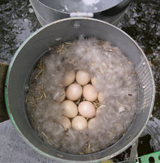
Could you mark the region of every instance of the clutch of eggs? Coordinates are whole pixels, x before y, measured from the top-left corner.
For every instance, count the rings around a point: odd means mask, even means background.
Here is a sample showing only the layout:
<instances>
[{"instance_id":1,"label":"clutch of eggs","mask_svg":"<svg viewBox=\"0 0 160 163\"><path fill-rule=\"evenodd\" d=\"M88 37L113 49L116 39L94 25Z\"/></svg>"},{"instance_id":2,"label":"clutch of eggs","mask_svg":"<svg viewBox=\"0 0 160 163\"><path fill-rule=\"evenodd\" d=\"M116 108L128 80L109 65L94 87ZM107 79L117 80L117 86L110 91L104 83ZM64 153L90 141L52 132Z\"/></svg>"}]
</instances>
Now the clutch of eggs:
<instances>
[{"instance_id":1,"label":"clutch of eggs","mask_svg":"<svg viewBox=\"0 0 160 163\"><path fill-rule=\"evenodd\" d=\"M73 71L67 72L64 76L63 86L66 87L65 92L66 98L63 98L64 101L60 100L58 101L61 102L61 106L64 112L64 116L61 121L61 125L66 129L72 128L76 130L82 130L87 128L91 128L90 125L92 121L91 121L96 114L96 110L92 102L93 102L98 99L100 103L101 102L103 101L103 94L101 93L98 94L95 89L94 86L96 83L96 79L95 77L91 77L89 73L88 72L83 70L76 71L78 72ZM85 99L85 101L81 101L78 106L76 105L75 101L76 101L82 97L86 98ZM87 121L89 118L89 122ZM93 84L88 84L91 83Z\"/></svg>"}]
</instances>

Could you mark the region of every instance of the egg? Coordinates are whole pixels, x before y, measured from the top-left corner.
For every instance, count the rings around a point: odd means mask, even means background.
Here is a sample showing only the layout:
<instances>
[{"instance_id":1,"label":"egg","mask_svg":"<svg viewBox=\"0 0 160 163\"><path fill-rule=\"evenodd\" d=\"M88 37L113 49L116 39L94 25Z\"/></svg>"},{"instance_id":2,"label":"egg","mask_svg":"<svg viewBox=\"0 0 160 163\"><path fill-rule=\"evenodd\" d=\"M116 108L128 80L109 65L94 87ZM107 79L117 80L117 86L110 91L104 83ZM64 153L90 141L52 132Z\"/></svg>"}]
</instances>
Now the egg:
<instances>
[{"instance_id":1,"label":"egg","mask_svg":"<svg viewBox=\"0 0 160 163\"><path fill-rule=\"evenodd\" d=\"M73 83L75 79L76 73L75 75L75 71L71 71L67 72L64 76L64 78L63 85L66 86L67 86Z\"/></svg>"},{"instance_id":2,"label":"egg","mask_svg":"<svg viewBox=\"0 0 160 163\"><path fill-rule=\"evenodd\" d=\"M88 129L92 130L93 129L94 129L96 121L96 120L97 119L93 118L89 120L88 123Z\"/></svg>"},{"instance_id":3,"label":"egg","mask_svg":"<svg viewBox=\"0 0 160 163\"><path fill-rule=\"evenodd\" d=\"M61 106L64 111L64 115L69 118L74 118L78 113L77 105L72 101L68 100L66 100L62 102Z\"/></svg>"},{"instance_id":4,"label":"egg","mask_svg":"<svg viewBox=\"0 0 160 163\"><path fill-rule=\"evenodd\" d=\"M95 101L97 99L98 95L98 92L97 94L96 90L93 85L89 84L87 84L87 85L83 87L83 95L86 100L91 101Z\"/></svg>"},{"instance_id":5,"label":"egg","mask_svg":"<svg viewBox=\"0 0 160 163\"><path fill-rule=\"evenodd\" d=\"M84 117L80 116L75 117L72 121L72 128L76 130L82 130L86 128L87 128L87 121Z\"/></svg>"},{"instance_id":6,"label":"egg","mask_svg":"<svg viewBox=\"0 0 160 163\"><path fill-rule=\"evenodd\" d=\"M90 118L94 117L96 113L96 110L94 106L91 102L87 101L85 101L81 102L78 106L78 110L79 112L83 117Z\"/></svg>"},{"instance_id":7,"label":"egg","mask_svg":"<svg viewBox=\"0 0 160 163\"><path fill-rule=\"evenodd\" d=\"M81 97L82 93L82 88L79 84L75 83L74 83L69 86L68 87L66 90L66 95L68 99L73 101L77 100Z\"/></svg>"},{"instance_id":8,"label":"egg","mask_svg":"<svg viewBox=\"0 0 160 163\"><path fill-rule=\"evenodd\" d=\"M100 103L102 103L104 99L104 96L102 92L101 91L98 95L98 99Z\"/></svg>"},{"instance_id":9,"label":"egg","mask_svg":"<svg viewBox=\"0 0 160 163\"><path fill-rule=\"evenodd\" d=\"M86 85L90 80L90 76L88 72L83 70L79 70L76 74L76 79L77 83L78 83L83 86L84 85Z\"/></svg>"},{"instance_id":10,"label":"egg","mask_svg":"<svg viewBox=\"0 0 160 163\"><path fill-rule=\"evenodd\" d=\"M65 117L63 117L61 121L61 125L65 128L63 129L67 129L71 128L71 120L70 122L69 118Z\"/></svg>"},{"instance_id":11,"label":"egg","mask_svg":"<svg viewBox=\"0 0 160 163\"><path fill-rule=\"evenodd\" d=\"M92 85L94 85L95 87L96 83L96 77L92 77L91 80Z\"/></svg>"}]
</instances>

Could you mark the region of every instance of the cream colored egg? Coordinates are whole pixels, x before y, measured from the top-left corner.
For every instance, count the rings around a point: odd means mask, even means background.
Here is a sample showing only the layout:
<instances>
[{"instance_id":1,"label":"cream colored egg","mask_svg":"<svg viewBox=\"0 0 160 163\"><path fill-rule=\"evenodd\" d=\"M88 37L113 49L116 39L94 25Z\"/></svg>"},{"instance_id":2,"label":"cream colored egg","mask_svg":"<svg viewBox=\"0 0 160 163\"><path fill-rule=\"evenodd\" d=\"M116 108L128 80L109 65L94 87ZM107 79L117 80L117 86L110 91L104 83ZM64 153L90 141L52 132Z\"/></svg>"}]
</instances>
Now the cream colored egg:
<instances>
[{"instance_id":1,"label":"cream colored egg","mask_svg":"<svg viewBox=\"0 0 160 163\"><path fill-rule=\"evenodd\" d=\"M76 71L71 71L67 72L64 76L64 80L63 85L66 86L67 86L73 83L75 79L75 75L76 77L75 72Z\"/></svg>"},{"instance_id":2,"label":"cream colored egg","mask_svg":"<svg viewBox=\"0 0 160 163\"><path fill-rule=\"evenodd\" d=\"M84 101L80 103L78 107L78 110L79 112L83 117L90 118L94 117L96 113L96 110L94 106L91 102L87 101Z\"/></svg>"},{"instance_id":3,"label":"cream colored egg","mask_svg":"<svg viewBox=\"0 0 160 163\"><path fill-rule=\"evenodd\" d=\"M88 129L92 130L93 129L94 129L96 124L96 120L97 119L93 118L89 120L88 123Z\"/></svg>"},{"instance_id":4,"label":"cream colored egg","mask_svg":"<svg viewBox=\"0 0 160 163\"><path fill-rule=\"evenodd\" d=\"M95 87L96 83L96 77L92 77L91 80L92 85L94 85Z\"/></svg>"},{"instance_id":5,"label":"cream colored egg","mask_svg":"<svg viewBox=\"0 0 160 163\"><path fill-rule=\"evenodd\" d=\"M71 127L71 120L70 122L69 118L65 117L63 117L61 121L61 125L66 129L72 128Z\"/></svg>"},{"instance_id":6,"label":"cream colored egg","mask_svg":"<svg viewBox=\"0 0 160 163\"><path fill-rule=\"evenodd\" d=\"M104 99L104 96L102 92L101 91L98 95L98 99L100 103L102 103Z\"/></svg>"},{"instance_id":7,"label":"cream colored egg","mask_svg":"<svg viewBox=\"0 0 160 163\"><path fill-rule=\"evenodd\" d=\"M68 100L64 100L66 101L62 102L62 108L64 111L64 115L69 118L74 118L78 113L77 105L72 101Z\"/></svg>"},{"instance_id":8,"label":"cream colored egg","mask_svg":"<svg viewBox=\"0 0 160 163\"><path fill-rule=\"evenodd\" d=\"M86 85L90 80L90 76L88 72L87 71L79 70L76 74L76 79L77 83L78 83L83 86L84 85Z\"/></svg>"},{"instance_id":9,"label":"cream colored egg","mask_svg":"<svg viewBox=\"0 0 160 163\"><path fill-rule=\"evenodd\" d=\"M93 85L89 84L83 87L83 95L86 100L91 101L95 101L97 99L98 95L98 92L97 94L96 90Z\"/></svg>"},{"instance_id":10,"label":"cream colored egg","mask_svg":"<svg viewBox=\"0 0 160 163\"><path fill-rule=\"evenodd\" d=\"M76 130L82 130L86 128L87 128L87 121L84 117L80 116L75 117L72 121L72 128Z\"/></svg>"},{"instance_id":11,"label":"cream colored egg","mask_svg":"<svg viewBox=\"0 0 160 163\"><path fill-rule=\"evenodd\" d=\"M77 100L81 97L82 93L82 88L79 84L75 83L74 83L69 86L68 87L66 90L66 95L68 99L73 101Z\"/></svg>"}]
</instances>

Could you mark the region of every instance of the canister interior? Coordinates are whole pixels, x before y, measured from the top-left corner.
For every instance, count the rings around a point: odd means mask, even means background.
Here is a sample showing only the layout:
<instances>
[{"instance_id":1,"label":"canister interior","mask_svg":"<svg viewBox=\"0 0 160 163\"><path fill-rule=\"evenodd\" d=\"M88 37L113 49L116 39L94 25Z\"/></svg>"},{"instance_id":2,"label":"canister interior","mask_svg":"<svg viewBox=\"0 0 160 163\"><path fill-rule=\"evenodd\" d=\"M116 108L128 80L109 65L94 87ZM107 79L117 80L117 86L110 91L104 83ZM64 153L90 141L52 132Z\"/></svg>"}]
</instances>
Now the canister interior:
<instances>
[{"instance_id":1,"label":"canister interior","mask_svg":"<svg viewBox=\"0 0 160 163\"><path fill-rule=\"evenodd\" d=\"M49 7L57 10L63 12L67 13L76 12L86 12L93 13L100 12L107 9L111 8L117 5L124 0L114 0L110 1L102 0L57 0L59 1L53 0L39 0L40 2Z\"/></svg>"}]
</instances>

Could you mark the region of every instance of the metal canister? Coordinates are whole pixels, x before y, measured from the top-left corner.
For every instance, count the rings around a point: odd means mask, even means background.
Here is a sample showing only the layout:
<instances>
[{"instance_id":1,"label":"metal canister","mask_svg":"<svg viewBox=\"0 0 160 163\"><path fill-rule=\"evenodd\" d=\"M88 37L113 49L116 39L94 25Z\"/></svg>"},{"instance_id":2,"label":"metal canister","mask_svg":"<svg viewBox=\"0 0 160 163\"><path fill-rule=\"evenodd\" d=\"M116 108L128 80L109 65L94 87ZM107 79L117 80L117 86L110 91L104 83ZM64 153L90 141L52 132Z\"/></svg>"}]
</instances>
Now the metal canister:
<instances>
[{"instance_id":1,"label":"metal canister","mask_svg":"<svg viewBox=\"0 0 160 163\"><path fill-rule=\"evenodd\" d=\"M108 22L109 23L116 25L123 16L125 11L129 4L130 4L131 0L114 0L110 1L104 0L58 0L30 0L31 3L33 7L37 17L39 21L42 26L60 19L72 17L90 17Z\"/></svg>"}]
</instances>

